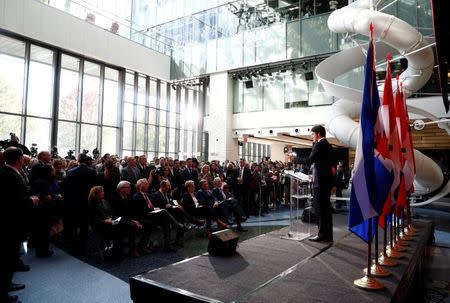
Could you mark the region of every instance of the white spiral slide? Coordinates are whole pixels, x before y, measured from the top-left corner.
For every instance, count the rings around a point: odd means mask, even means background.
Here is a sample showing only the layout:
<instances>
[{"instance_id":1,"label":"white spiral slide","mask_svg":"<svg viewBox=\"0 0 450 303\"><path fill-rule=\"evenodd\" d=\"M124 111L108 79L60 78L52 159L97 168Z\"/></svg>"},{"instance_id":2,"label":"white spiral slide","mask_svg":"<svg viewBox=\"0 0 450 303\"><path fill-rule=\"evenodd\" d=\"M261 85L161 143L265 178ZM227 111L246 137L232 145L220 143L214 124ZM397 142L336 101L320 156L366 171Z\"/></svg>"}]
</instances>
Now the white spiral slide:
<instances>
[{"instance_id":1,"label":"white spiral slide","mask_svg":"<svg viewBox=\"0 0 450 303\"><path fill-rule=\"evenodd\" d=\"M375 45L377 61L383 60L388 52L402 54L408 59L408 68L399 76L408 97L422 87L431 76L434 64L433 51L422 38L421 34L410 25L394 16L370 9L369 0L359 0L347 6L333 12L328 19L328 26L331 31L339 33L356 33L368 36L370 22L374 27L374 39L379 41ZM362 91L336 84L334 80L339 76L365 64L365 56L361 46L355 46L328 57L317 66L315 73L327 93L340 99L332 105L326 119L325 126L329 132L348 147L355 149L359 133L359 124L352 119L359 117L362 97ZM419 151L414 150L416 165L416 171L415 188L420 190L424 193L434 192L441 187L444 181L443 172L437 164ZM414 113L433 120L439 119L426 111L412 106L408 106L409 113ZM450 181L440 192L429 200L420 204L428 204L450 193ZM450 134L449 125L444 125L445 130ZM392 86L396 88L396 82ZM380 96L384 95L381 90ZM380 90L384 89L381 85Z\"/></svg>"}]
</instances>

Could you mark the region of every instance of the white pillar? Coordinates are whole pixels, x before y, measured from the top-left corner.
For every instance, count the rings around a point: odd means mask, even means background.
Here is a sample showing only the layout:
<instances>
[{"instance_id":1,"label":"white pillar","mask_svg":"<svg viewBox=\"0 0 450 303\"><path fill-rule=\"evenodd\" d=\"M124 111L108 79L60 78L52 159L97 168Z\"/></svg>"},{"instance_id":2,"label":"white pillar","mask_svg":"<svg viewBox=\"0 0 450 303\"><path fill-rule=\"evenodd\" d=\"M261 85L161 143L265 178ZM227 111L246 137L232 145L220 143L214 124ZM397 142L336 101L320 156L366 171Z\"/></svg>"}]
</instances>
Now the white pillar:
<instances>
[{"instance_id":1,"label":"white pillar","mask_svg":"<svg viewBox=\"0 0 450 303\"><path fill-rule=\"evenodd\" d=\"M226 71L221 73L218 73L210 75L209 116L205 117L204 124L204 131L209 133L209 160L218 160L223 161L227 159L232 160L238 160L238 143L236 139L233 139L232 129L233 99L233 82Z\"/></svg>"}]
</instances>

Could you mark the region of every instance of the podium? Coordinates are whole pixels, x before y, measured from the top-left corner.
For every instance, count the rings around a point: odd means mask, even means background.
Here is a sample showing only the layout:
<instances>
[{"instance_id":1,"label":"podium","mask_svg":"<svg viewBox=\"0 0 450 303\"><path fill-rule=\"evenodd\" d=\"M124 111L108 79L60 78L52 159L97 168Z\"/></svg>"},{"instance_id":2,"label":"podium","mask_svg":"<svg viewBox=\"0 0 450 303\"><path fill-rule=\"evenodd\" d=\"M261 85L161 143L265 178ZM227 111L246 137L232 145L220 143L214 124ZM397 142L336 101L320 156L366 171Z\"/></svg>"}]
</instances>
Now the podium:
<instances>
[{"instance_id":1,"label":"podium","mask_svg":"<svg viewBox=\"0 0 450 303\"><path fill-rule=\"evenodd\" d=\"M301 241L311 236L311 228L310 224L302 224L299 220L300 215L306 215L306 222L311 223L311 209L310 202L312 197L310 190L310 177L307 175L299 172L289 171L284 171L285 176L290 178L290 217L289 216L290 226L289 231L286 235L281 237L281 238L290 240ZM309 210L307 213L303 214L304 210Z\"/></svg>"}]
</instances>

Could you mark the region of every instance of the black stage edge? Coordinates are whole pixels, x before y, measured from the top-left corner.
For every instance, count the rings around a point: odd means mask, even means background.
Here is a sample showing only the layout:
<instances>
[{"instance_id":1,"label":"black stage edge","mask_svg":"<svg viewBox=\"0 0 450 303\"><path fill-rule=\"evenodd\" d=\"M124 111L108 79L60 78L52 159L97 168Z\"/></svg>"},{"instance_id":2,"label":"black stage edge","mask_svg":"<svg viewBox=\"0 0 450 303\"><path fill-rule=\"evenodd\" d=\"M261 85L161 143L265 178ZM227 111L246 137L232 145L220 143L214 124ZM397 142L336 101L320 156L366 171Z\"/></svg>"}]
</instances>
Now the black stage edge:
<instances>
[{"instance_id":1,"label":"black stage edge","mask_svg":"<svg viewBox=\"0 0 450 303\"><path fill-rule=\"evenodd\" d=\"M427 256L426 251L427 245L434 235L431 222L417 220L413 222L415 227L421 230L409 244L403 258L398 260L399 266L386 268L392 272L392 276L378 279L387 287L383 291L369 291L360 289L353 285L353 281L363 276L363 269L367 263L367 245L345 229L347 216L337 214L333 217L335 222L334 235L336 241L332 244L311 242L307 240L300 242L281 239L289 230L284 228L240 243L235 255L231 257L216 257L205 254L135 276L130 278L131 299L136 303L149 302L307 302L393 302L418 301L417 292L420 287L422 266Z\"/></svg>"}]
</instances>

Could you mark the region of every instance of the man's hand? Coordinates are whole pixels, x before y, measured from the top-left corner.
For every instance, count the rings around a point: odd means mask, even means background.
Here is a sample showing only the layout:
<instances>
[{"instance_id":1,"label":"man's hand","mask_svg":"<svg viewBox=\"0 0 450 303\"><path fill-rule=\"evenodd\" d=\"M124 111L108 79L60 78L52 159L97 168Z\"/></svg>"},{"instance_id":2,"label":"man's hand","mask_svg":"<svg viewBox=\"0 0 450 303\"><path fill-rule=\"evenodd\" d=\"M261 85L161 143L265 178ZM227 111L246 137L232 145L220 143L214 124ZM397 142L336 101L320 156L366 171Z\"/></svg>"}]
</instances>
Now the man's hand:
<instances>
[{"instance_id":1,"label":"man's hand","mask_svg":"<svg viewBox=\"0 0 450 303\"><path fill-rule=\"evenodd\" d=\"M38 206L39 202L39 198L36 196L32 196L30 197L34 206Z\"/></svg>"}]
</instances>

